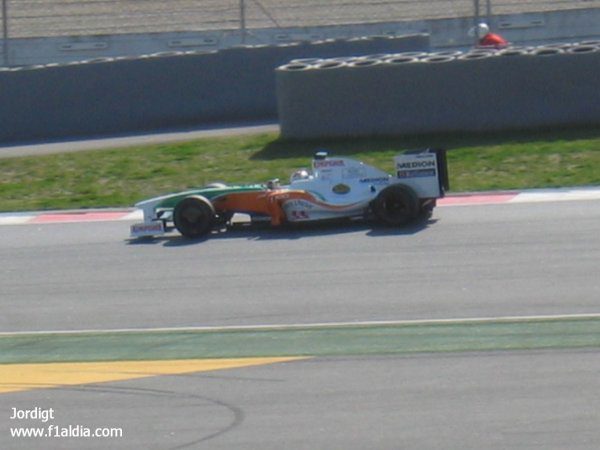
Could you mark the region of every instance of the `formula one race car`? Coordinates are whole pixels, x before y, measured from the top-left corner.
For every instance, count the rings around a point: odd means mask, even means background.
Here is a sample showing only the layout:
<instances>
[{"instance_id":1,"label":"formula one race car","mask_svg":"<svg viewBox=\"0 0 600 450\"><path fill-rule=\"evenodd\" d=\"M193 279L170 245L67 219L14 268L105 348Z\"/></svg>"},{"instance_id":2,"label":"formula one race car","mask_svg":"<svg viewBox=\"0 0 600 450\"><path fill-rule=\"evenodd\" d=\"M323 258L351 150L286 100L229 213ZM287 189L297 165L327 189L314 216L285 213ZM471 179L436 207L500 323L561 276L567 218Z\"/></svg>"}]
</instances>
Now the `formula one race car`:
<instances>
[{"instance_id":1,"label":"formula one race car","mask_svg":"<svg viewBox=\"0 0 600 450\"><path fill-rule=\"evenodd\" d=\"M229 225L235 212L247 214L253 221L268 220L274 227L283 224L347 218L373 218L380 223L390 226L401 226L423 215L430 215L436 204L436 199L442 197L448 188L448 176L445 150L426 149L406 152L395 158L395 174L391 175L359 161L342 157L328 157L327 152L318 152L312 162L312 170L302 169L293 173L289 185L282 187L277 179L264 184L246 185L211 184L202 188L149 199L134 205L143 210L144 222L131 226L131 237L144 237L164 234L172 224L185 237L194 239L207 235L214 229Z\"/></svg>"}]
</instances>

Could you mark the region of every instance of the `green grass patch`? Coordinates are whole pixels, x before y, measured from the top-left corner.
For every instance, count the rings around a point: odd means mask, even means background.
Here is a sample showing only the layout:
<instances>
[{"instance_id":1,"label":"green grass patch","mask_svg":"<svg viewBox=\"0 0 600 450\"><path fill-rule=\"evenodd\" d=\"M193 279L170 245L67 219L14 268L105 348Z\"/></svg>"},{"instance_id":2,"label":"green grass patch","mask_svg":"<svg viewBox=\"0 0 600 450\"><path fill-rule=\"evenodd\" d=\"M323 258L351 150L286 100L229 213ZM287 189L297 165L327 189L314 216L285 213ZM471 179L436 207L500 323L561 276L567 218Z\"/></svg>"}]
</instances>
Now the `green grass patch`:
<instances>
[{"instance_id":1,"label":"green grass patch","mask_svg":"<svg viewBox=\"0 0 600 450\"><path fill-rule=\"evenodd\" d=\"M393 157L405 149L428 147L441 147L449 149L449 167L451 190L455 192L592 185L600 185L600 127L580 130L554 130L506 134L417 136L404 138L293 142L280 140L276 134L262 134L197 140L192 142L30 157L0 159L0 211L16 211L73 208L115 207L130 206L140 200L157 195L201 186L210 182L253 183L275 178L286 181L293 169L310 166L310 160L316 148L327 148L331 154L352 156L389 172L393 172Z\"/></svg>"}]
</instances>

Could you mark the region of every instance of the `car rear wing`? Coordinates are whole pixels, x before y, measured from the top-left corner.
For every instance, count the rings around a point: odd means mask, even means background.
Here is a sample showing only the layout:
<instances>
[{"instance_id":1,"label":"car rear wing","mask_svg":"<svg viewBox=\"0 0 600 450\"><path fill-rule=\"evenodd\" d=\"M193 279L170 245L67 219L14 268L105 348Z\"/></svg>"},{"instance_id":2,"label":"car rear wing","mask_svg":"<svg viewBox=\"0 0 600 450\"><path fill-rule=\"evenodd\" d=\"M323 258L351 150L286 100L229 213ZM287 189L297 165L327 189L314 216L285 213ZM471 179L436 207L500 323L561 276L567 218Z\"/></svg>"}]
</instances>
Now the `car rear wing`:
<instances>
[{"instance_id":1,"label":"car rear wing","mask_svg":"<svg viewBox=\"0 0 600 450\"><path fill-rule=\"evenodd\" d=\"M421 149L407 151L402 154L395 157L396 173L396 181L411 187L417 194L421 198L436 198L443 197L445 192L449 189L449 183L446 150L442 149Z\"/></svg>"}]
</instances>

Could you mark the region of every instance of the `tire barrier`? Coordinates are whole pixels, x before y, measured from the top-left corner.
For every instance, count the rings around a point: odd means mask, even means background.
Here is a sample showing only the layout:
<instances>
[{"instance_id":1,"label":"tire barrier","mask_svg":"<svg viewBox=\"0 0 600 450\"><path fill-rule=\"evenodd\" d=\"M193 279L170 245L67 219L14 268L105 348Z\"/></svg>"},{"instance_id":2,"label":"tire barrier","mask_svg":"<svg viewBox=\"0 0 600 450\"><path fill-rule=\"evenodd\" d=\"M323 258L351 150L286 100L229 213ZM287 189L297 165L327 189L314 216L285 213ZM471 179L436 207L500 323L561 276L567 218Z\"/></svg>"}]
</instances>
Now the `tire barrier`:
<instances>
[{"instance_id":1,"label":"tire barrier","mask_svg":"<svg viewBox=\"0 0 600 450\"><path fill-rule=\"evenodd\" d=\"M298 59L294 59L289 62L292 64L304 64L309 65L317 63L322 61L322 59L320 58L302 58ZM331 59L337 60L337 58L333 58Z\"/></svg>"},{"instance_id":2,"label":"tire barrier","mask_svg":"<svg viewBox=\"0 0 600 450\"><path fill-rule=\"evenodd\" d=\"M85 60L80 61L77 63L82 64L97 64L113 62L115 59L111 57L99 57L101 58L96 58Z\"/></svg>"},{"instance_id":3,"label":"tire barrier","mask_svg":"<svg viewBox=\"0 0 600 450\"><path fill-rule=\"evenodd\" d=\"M318 69L325 70L341 68L346 66L346 63L342 61L332 60L324 60L324 61L314 64L314 67Z\"/></svg>"},{"instance_id":4,"label":"tire barrier","mask_svg":"<svg viewBox=\"0 0 600 450\"><path fill-rule=\"evenodd\" d=\"M456 56L448 55L435 55L434 53L434 55L421 58L420 61L426 63L446 63L454 61L456 58Z\"/></svg>"},{"instance_id":5,"label":"tire barrier","mask_svg":"<svg viewBox=\"0 0 600 450\"><path fill-rule=\"evenodd\" d=\"M346 63L349 63L363 58L364 57L335 57L337 58L332 58L329 60L342 62Z\"/></svg>"},{"instance_id":6,"label":"tire barrier","mask_svg":"<svg viewBox=\"0 0 600 450\"><path fill-rule=\"evenodd\" d=\"M417 57L403 56L391 56L393 57L386 58L384 61L389 64L403 64L414 63L419 61Z\"/></svg>"},{"instance_id":7,"label":"tire barrier","mask_svg":"<svg viewBox=\"0 0 600 450\"><path fill-rule=\"evenodd\" d=\"M387 58L396 58L396 57L400 58L404 57L415 58L420 58L425 57L429 55L429 53L425 52L420 52L416 51L418 52L403 52L389 55Z\"/></svg>"},{"instance_id":8,"label":"tire barrier","mask_svg":"<svg viewBox=\"0 0 600 450\"><path fill-rule=\"evenodd\" d=\"M528 53L526 49L511 48L507 48L507 49L500 50L497 54L499 56L518 56L527 55Z\"/></svg>"},{"instance_id":9,"label":"tire barrier","mask_svg":"<svg viewBox=\"0 0 600 450\"><path fill-rule=\"evenodd\" d=\"M433 54L421 57L390 55L362 64L354 62L328 70L310 70L291 73L280 69L276 70L279 115L282 137L292 139L320 139L346 137L403 135L450 132L478 132L562 126L576 126L599 125L600 118L600 46L573 44L569 46L510 48L492 52L474 51L457 55Z\"/></svg>"},{"instance_id":10,"label":"tire barrier","mask_svg":"<svg viewBox=\"0 0 600 450\"><path fill-rule=\"evenodd\" d=\"M596 46L592 45L577 45L570 47L567 51L567 53L575 54L584 53L592 53L596 52L600 49L600 45Z\"/></svg>"},{"instance_id":11,"label":"tire barrier","mask_svg":"<svg viewBox=\"0 0 600 450\"><path fill-rule=\"evenodd\" d=\"M547 48L554 49L552 48L557 49L566 50L570 48L575 44L572 43L554 43L550 44L547 44L539 46L538 48L543 49Z\"/></svg>"},{"instance_id":12,"label":"tire barrier","mask_svg":"<svg viewBox=\"0 0 600 450\"><path fill-rule=\"evenodd\" d=\"M279 70L286 71L302 71L310 69L314 67L312 65L307 63L308 64L297 62L292 62L288 64L280 67Z\"/></svg>"},{"instance_id":13,"label":"tire barrier","mask_svg":"<svg viewBox=\"0 0 600 450\"><path fill-rule=\"evenodd\" d=\"M358 60L351 62L347 64L349 67L360 68L370 67L375 66L382 63L382 60L378 59L361 59L363 60Z\"/></svg>"},{"instance_id":14,"label":"tire barrier","mask_svg":"<svg viewBox=\"0 0 600 450\"><path fill-rule=\"evenodd\" d=\"M430 55L426 55L427 58L444 57L456 57L462 55L463 52L459 51L437 51L439 52L435 52L428 54Z\"/></svg>"},{"instance_id":15,"label":"tire barrier","mask_svg":"<svg viewBox=\"0 0 600 450\"><path fill-rule=\"evenodd\" d=\"M550 47L543 47L531 51L530 54L538 56L551 56L558 55L564 53L564 51L562 48Z\"/></svg>"},{"instance_id":16,"label":"tire barrier","mask_svg":"<svg viewBox=\"0 0 600 450\"><path fill-rule=\"evenodd\" d=\"M384 58L388 57L391 55L388 53L377 53L379 54L375 54L367 55L360 57L360 59L367 60L380 60Z\"/></svg>"},{"instance_id":17,"label":"tire barrier","mask_svg":"<svg viewBox=\"0 0 600 450\"><path fill-rule=\"evenodd\" d=\"M458 60L470 60L487 58L491 57L495 55L495 53L491 52L473 51L475 52L472 52L466 53L457 57Z\"/></svg>"},{"instance_id":18,"label":"tire barrier","mask_svg":"<svg viewBox=\"0 0 600 450\"><path fill-rule=\"evenodd\" d=\"M163 52L133 57L98 58L74 63L28 67L18 67L0 71L0 142L13 142L55 138L126 133L242 121L276 120L277 114L275 68L287 64L285 71L290 74L327 72L328 58L340 58L341 67L364 56L429 51L429 36L424 34L394 37L377 37L351 40L335 39L313 43L307 42L269 46L242 46L219 51Z\"/></svg>"},{"instance_id":19,"label":"tire barrier","mask_svg":"<svg viewBox=\"0 0 600 450\"><path fill-rule=\"evenodd\" d=\"M8 68L8 71L13 72L21 72L44 69L47 66L43 65L29 65L27 66L22 66L18 67Z\"/></svg>"}]
</instances>

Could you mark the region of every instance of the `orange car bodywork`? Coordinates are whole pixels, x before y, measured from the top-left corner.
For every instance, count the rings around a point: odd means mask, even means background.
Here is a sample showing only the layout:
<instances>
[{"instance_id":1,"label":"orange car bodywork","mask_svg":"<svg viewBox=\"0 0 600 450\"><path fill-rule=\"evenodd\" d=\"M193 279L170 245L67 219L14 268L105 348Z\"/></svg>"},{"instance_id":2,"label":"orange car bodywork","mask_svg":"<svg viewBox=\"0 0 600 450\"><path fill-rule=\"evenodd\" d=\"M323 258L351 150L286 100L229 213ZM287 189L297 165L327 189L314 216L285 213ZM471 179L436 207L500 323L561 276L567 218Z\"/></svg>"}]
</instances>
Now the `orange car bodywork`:
<instances>
[{"instance_id":1,"label":"orange car bodywork","mask_svg":"<svg viewBox=\"0 0 600 450\"><path fill-rule=\"evenodd\" d=\"M251 214L257 214L269 216L271 219L271 224L276 226L285 221L286 217L285 213L282 207L283 203L290 200L299 199L315 202L316 200L313 196L305 191L282 189L275 189L273 190L263 190L247 192L235 192L221 196L213 200L213 205L217 213L222 213L228 211L236 211Z\"/></svg>"}]
</instances>

